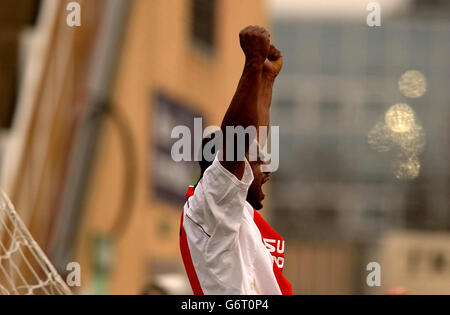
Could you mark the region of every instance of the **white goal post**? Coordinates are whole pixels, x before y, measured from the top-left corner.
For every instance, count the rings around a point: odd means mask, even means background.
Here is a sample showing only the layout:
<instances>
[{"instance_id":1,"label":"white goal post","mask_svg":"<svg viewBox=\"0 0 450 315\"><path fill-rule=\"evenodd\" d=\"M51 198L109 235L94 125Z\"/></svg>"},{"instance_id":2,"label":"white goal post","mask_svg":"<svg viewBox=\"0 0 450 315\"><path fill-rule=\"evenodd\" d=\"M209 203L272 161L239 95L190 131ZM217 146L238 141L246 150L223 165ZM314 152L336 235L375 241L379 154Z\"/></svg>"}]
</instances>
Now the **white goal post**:
<instances>
[{"instance_id":1,"label":"white goal post","mask_svg":"<svg viewBox=\"0 0 450 315\"><path fill-rule=\"evenodd\" d=\"M71 291L57 272L45 254L35 241L15 210L11 202L5 193L0 190L0 295L71 295Z\"/></svg>"}]
</instances>

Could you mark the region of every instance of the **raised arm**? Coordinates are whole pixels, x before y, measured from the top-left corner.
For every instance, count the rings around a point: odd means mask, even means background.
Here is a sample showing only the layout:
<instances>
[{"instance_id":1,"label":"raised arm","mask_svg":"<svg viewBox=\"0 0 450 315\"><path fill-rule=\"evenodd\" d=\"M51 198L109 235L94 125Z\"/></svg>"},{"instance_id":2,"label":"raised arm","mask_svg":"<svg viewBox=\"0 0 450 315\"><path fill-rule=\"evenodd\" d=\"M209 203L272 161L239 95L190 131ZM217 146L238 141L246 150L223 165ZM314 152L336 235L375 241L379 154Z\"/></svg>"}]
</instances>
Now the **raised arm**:
<instances>
[{"instance_id":1,"label":"raised arm","mask_svg":"<svg viewBox=\"0 0 450 315\"><path fill-rule=\"evenodd\" d=\"M224 136L223 157L221 164L230 172L240 180L243 176L245 165L243 161L239 161L239 157L235 158L231 161L227 161L227 151L234 150L234 146L227 140L226 126L241 126L244 128L251 126L259 127L260 123L259 111L261 106L259 106L258 99L260 96L263 79L263 72L264 64L269 54L270 48L270 34L265 28L257 26L248 26L240 32L240 44L245 56L245 62L244 69L235 94L222 122L221 128ZM250 143L246 143L245 148L247 154L249 145L253 139L250 139Z\"/></svg>"},{"instance_id":2,"label":"raised arm","mask_svg":"<svg viewBox=\"0 0 450 315\"><path fill-rule=\"evenodd\" d=\"M259 122L260 126L265 126L269 127L270 123L270 107L272 99L272 92L274 83L276 78L280 72L283 64L283 58L281 53L274 45L270 45L270 48L268 56L263 65L262 79L259 90L258 102L259 110Z\"/></svg>"}]
</instances>

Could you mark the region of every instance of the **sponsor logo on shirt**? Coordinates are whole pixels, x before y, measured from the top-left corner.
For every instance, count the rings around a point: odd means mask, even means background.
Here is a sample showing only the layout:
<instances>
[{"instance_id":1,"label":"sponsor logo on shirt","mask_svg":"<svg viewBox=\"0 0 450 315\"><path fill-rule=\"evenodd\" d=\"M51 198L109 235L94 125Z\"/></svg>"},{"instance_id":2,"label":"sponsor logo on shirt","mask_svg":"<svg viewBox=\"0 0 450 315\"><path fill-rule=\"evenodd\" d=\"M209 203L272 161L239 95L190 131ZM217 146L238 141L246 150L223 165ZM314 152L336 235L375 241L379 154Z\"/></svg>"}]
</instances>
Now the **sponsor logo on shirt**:
<instances>
[{"instance_id":1,"label":"sponsor logo on shirt","mask_svg":"<svg viewBox=\"0 0 450 315\"><path fill-rule=\"evenodd\" d=\"M268 249L272 256L272 261L275 262L278 268L282 269L284 265L284 258L285 246L285 242L284 240L280 240L265 238L263 238L263 241L267 249Z\"/></svg>"}]
</instances>

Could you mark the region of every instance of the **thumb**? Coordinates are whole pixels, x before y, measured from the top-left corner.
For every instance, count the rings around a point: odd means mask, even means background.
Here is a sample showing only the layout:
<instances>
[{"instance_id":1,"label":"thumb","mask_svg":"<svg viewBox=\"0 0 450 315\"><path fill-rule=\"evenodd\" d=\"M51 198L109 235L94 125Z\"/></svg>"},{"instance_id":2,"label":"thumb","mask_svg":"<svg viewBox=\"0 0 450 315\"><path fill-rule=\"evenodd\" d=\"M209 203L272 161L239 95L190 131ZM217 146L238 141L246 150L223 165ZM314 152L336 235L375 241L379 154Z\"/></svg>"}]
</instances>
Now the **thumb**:
<instances>
[{"instance_id":1,"label":"thumb","mask_svg":"<svg viewBox=\"0 0 450 315\"><path fill-rule=\"evenodd\" d=\"M272 61L276 60L282 57L280 50L279 50L272 44L271 44L268 56L268 59Z\"/></svg>"}]
</instances>

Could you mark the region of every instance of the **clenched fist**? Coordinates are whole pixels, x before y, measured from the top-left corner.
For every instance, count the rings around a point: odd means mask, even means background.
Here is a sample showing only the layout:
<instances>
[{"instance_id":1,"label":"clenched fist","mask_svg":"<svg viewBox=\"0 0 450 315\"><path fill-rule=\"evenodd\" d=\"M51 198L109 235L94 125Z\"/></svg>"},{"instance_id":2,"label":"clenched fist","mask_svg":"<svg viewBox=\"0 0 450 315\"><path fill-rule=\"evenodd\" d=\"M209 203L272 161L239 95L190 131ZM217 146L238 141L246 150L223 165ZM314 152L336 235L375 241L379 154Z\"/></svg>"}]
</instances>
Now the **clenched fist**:
<instances>
[{"instance_id":1,"label":"clenched fist","mask_svg":"<svg viewBox=\"0 0 450 315\"><path fill-rule=\"evenodd\" d=\"M258 26L248 26L239 33L241 47L246 57L246 62L254 62L263 65L263 74L265 78L274 79L278 75L281 70L283 63L283 58L281 53L275 46L270 44L270 34L264 27Z\"/></svg>"},{"instance_id":2,"label":"clenched fist","mask_svg":"<svg viewBox=\"0 0 450 315\"><path fill-rule=\"evenodd\" d=\"M243 51L246 57L247 61L256 61L262 64L267 58L269 54L270 48L270 34L264 27L256 26L248 26L242 30L239 35L240 39L240 44Z\"/></svg>"}]
</instances>

